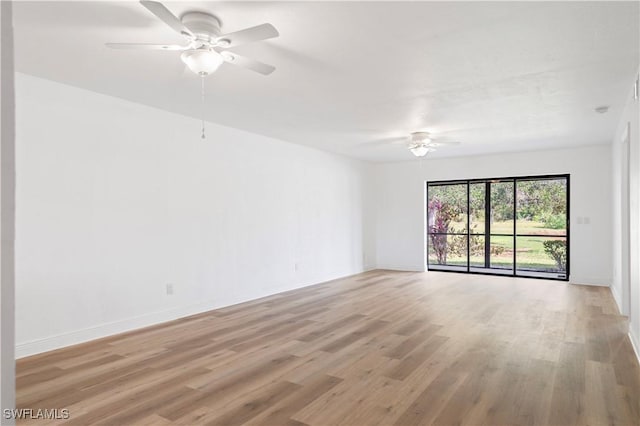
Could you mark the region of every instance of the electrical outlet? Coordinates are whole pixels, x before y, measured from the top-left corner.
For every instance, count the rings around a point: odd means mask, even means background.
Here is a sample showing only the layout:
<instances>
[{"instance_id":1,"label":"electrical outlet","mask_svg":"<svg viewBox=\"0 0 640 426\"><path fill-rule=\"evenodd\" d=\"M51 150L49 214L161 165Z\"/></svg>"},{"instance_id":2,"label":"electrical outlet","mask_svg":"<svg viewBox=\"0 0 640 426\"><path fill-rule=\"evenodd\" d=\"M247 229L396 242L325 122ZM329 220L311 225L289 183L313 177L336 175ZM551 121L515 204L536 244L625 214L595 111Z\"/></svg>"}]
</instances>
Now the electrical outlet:
<instances>
[{"instance_id":1,"label":"electrical outlet","mask_svg":"<svg viewBox=\"0 0 640 426\"><path fill-rule=\"evenodd\" d=\"M296 262L294 265L294 270L297 271L299 270L299 263Z\"/></svg>"},{"instance_id":2,"label":"electrical outlet","mask_svg":"<svg viewBox=\"0 0 640 426\"><path fill-rule=\"evenodd\" d=\"M169 283L167 284L166 285L166 295L173 295L174 291L173 286L173 284Z\"/></svg>"}]
</instances>

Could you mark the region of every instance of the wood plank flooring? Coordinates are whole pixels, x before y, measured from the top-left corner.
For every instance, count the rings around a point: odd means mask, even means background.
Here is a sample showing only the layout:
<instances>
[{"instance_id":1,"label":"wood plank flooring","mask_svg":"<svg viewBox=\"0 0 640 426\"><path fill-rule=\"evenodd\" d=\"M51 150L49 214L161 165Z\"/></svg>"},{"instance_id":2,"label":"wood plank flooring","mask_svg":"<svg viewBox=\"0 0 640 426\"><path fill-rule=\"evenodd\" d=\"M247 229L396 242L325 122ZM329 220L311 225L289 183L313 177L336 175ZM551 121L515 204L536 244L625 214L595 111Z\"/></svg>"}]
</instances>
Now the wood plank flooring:
<instances>
[{"instance_id":1,"label":"wood plank flooring","mask_svg":"<svg viewBox=\"0 0 640 426\"><path fill-rule=\"evenodd\" d=\"M640 424L640 370L626 333L626 320L618 314L608 288L569 285L563 282L455 274L376 271L301 289L21 360L17 364L18 408L69 409L70 419L57 421L23 420L18 424L181 425L455 425L636 425Z\"/></svg>"}]
</instances>

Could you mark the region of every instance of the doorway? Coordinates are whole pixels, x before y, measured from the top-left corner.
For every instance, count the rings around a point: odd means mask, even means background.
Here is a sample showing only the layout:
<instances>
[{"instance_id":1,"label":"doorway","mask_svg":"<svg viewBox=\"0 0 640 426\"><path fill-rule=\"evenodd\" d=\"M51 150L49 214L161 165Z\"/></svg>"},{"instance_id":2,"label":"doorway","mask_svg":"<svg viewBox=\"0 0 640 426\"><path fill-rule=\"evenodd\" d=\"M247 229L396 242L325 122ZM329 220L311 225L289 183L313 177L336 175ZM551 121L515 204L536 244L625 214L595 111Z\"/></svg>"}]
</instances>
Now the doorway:
<instances>
[{"instance_id":1,"label":"doorway","mask_svg":"<svg viewBox=\"0 0 640 426\"><path fill-rule=\"evenodd\" d=\"M621 269L621 282L622 286L621 303L621 310L623 315L629 315L630 309L630 276L631 272L630 243L631 225L630 218L630 143L629 136L630 124L627 123L625 133L622 139L621 158L621 230L621 261L620 265Z\"/></svg>"},{"instance_id":2,"label":"doorway","mask_svg":"<svg viewBox=\"0 0 640 426\"><path fill-rule=\"evenodd\" d=\"M434 270L568 280L569 274L569 175L547 175L540 176L466 180L465 181L427 182L427 269Z\"/></svg>"}]
</instances>

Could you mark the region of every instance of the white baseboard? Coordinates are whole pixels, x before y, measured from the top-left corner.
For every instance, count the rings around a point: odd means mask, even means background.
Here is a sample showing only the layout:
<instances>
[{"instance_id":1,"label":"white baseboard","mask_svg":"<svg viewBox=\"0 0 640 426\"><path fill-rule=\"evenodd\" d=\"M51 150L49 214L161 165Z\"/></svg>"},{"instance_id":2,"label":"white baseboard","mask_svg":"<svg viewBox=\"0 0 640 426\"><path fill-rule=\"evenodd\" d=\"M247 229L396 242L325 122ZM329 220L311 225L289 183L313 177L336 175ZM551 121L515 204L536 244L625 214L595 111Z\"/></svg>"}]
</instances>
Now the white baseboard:
<instances>
[{"instance_id":1,"label":"white baseboard","mask_svg":"<svg viewBox=\"0 0 640 426\"><path fill-rule=\"evenodd\" d=\"M625 315L623 311L622 304L622 300L620 295L616 287L612 285L610 288L612 295L617 306L620 315Z\"/></svg>"},{"instance_id":2,"label":"white baseboard","mask_svg":"<svg viewBox=\"0 0 640 426\"><path fill-rule=\"evenodd\" d=\"M629 330L628 335L632 345L632 347L638 360L638 361L640 365L640 339L638 339L638 337L634 335L633 331L630 326Z\"/></svg>"},{"instance_id":3,"label":"white baseboard","mask_svg":"<svg viewBox=\"0 0 640 426\"><path fill-rule=\"evenodd\" d=\"M388 270L398 271L417 272L425 272L426 270L425 266L423 265L418 266L414 265L377 265L379 266L375 269Z\"/></svg>"},{"instance_id":4,"label":"white baseboard","mask_svg":"<svg viewBox=\"0 0 640 426\"><path fill-rule=\"evenodd\" d=\"M42 338L16 344L16 359L18 359L37 354L118 334L201 313L274 295L280 293L326 282L344 278L364 272L362 271L328 278L319 282L301 282L291 286L275 288L273 291L262 294L244 295L237 300L226 300L208 301L196 304L174 308L168 310L150 313L131 318L124 319Z\"/></svg>"},{"instance_id":5,"label":"white baseboard","mask_svg":"<svg viewBox=\"0 0 640 426\"><path fill-rule=\"evenodd\" d=\"M578 277L571 276L569 281L571 284L584 285L597 286L606 287L610 287L611 280L610 278Z\"/></svg>"},{"instance_id":6,"label":"white baseboard","mask_svg":"<svg viewBox=\"0 0 640 426\"><path fill-rule=\"evenodd\" d=\"M186 306L163 311L146 314L135 317L111 322L95 326L17 344L16 347L16 359L25 357L105 337L161 323L196 314L221 307L219 304L210 301L194 305Z\"/></svg>"}]
</instances>

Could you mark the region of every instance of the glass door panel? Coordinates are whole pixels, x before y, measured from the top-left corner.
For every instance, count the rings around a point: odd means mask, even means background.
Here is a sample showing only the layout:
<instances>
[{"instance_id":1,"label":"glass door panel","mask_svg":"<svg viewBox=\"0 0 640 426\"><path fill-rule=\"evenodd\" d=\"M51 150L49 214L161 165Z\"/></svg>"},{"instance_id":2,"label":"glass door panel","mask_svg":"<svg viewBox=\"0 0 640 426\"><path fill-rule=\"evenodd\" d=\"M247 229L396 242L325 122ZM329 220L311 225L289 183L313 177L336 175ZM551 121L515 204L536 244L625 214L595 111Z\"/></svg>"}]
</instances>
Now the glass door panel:
<instances>
[{"instance_id":1,"label":"glass door panel","mask_svg":"<svg viewBox=\"0 0 640 426\"><path fill-rule=\"evenodd\" d=\"M474 234L470 236L470 267L474 270L478 271L478 268L486 268L485 247L485 236L483 235Z\"/></svg>"},{"instance_id":2,"label":"glass door panel","mask_svg":"<svg viewBox=\"0 0 640 426\"><path fill-rule=\"evenodd\" d=\"M567 220L568 206L568 180L565 176L561 178L528 179L517 182L516 193L517 202L516 209L516 274L520 276L530 276L548 278L567 278L567 246L568 224Z\"/></svg>"},{"instance_id":3,"label":"glass door panel","mask_svg":"<svg viewBox=\"0 0 640 426\"><path fill-rule=\"evenodd\" d=\"M497 182L490 182L490 216L491 234L504 235L514 235L514 181L499 181Z\"/></svg>"},{"instance_id":4,"label":"glass door panel","mask_svg":"<svg viewBox=\"0 0 640 426\"><path fill-rule=\"evenodd\" d=\"M490 254L490 266L492 270L499 269L501 273L505 272L509 274L513 273L514 251L514 245L513 236L501 236L491 235Z\"/></svg>"},{"instance_id":5,"label":"glass door panel","mask_svg":"<svg viewBox=\"0 0 640 426\"><path fill-rule=\"evenodd\" d=\"M433 269L456 270L467 270L468 257L467 248L468 235L467 188L467 183L450 183L439 185L428 185L427 247L428 253L428 266Z\"/></svg>"},{"instance_id":6,"label":"glass door panel","mask_svg":"<svg viewBox=\"0 0 640 426\"><path fill-rule=\"evenodd\" d=\"M461 235L431 234L428 241L429 265L437 268L444 266L448 267L440 269L451 269L456 270L462 268L467 269L467 235Z\"/></svg>"},{"instance_id":7,"label":"glass door panel","mask_svg":"<svg viewBox=\"0 0 640 426\"><path fill-rule=\"evenodd\" d=\"M471 183L469 186L469 209L470 233L472 234L485 235L485 224L486 216L485 212L486 208L486 188L487 184L484 182L479 183Z\"/></svg>"},{"instance_id":8,"label":"glass door panel","mask_svg":"<svg viewBox=\"0 0 640 426\"><path fill-rule=\"evenodd\" d=\"M501 273L513 273L514 227L514 181L489 181L490 201L490 219L488 225L490 234L489 243L489 268L496 269Z\"/></svg>"},{"instance_id":9,"label":"glass door panel","mask_svg":"<svg viewBox=\"0 0 640 426\"><path fill-rule=\"evenodd\" d=\"M557 179L522 180L517 182L517 210L516 233L520 235L543 235L566 236L567 232L567 178Z\"/></svg>"},{"instance_id":10,"label":"glass door panel","mask_svg":"<svg viewBox=\"0 0 640 426\"><path fill-rule=\"evenodd\" d=\"M545 277L550 274L563 277L566 273L567 255L566 237L527 237L517 236L516 243L518 248L516 255L517 273L522 275Z\"/></svg>"},{"instance_id":11,"label":"glass door panel","mask_svg":"<svg viewBox=\"0 0 640 426\"><path fill-rule=\"evenodd\" d=\"M430 186L428 191L429 201L428 200L429 214L428 220L429 226L429 232L451 234L466 234L468 217L467 212L467 186L465 182L462 184L450 184L434 186Z\"/></svg>"}]
</instances>

